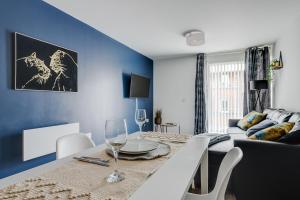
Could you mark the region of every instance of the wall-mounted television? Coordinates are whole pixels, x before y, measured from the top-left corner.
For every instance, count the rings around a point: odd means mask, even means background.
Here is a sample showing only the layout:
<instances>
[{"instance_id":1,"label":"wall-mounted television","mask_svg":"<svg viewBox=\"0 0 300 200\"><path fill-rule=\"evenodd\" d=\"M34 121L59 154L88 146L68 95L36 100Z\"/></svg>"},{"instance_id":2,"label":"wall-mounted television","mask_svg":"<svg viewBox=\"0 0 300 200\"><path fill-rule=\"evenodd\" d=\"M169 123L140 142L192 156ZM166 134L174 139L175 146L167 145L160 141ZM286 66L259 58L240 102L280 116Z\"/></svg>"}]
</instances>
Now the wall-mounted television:
<instances>
[{"instance_id":1,"label":"wall-mounted television","mask_svg":"<svg viewBox=\"0 0 300 200\"><path fill-rule=\"evenodd\" d=\"M150 79L139 75L133 74L131 74L130 87L130 97L140 98L144 98L149 97Z\"/></svg>"}]
</instances>

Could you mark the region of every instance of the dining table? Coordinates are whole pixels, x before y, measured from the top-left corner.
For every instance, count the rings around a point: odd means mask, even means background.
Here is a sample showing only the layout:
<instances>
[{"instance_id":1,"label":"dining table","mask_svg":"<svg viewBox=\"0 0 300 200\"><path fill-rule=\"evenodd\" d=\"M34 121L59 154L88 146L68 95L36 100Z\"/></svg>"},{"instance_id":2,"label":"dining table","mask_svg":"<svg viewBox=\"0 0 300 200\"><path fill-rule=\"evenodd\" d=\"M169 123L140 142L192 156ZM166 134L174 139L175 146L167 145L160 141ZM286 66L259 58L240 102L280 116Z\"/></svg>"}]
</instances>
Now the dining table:
<instances>
[{"instance_id":1,"label":"dining table","mask_svg":"<svg viewBox=\"0 0 300 200\"><path fill-rule=\"evenodd\" d=\"M106 153L107 144L101 144L93 148L85 150L76 154L44 164L5 178L0 179L0 199L17 199L21 196L25 199L78 199L119 200L123 199L136 200L182 200L185 196L192 184L197 170L200 169L201 173L201 194L208 193L208 150L209 138L203 135L198 135L194 136L187 134L166 133L146 132L136 132L128 135L128 140L140 138L158 141L169 145L171 148L170 154L150 160L120 160L118 164L118 169L125 173L125 180L118 183L107 183L105 177L111 173L113 169L113 158ZM73 158L82 156L99 157L105 159L110 159L110 163L111 167L107 167L79 161ZM184 137L185 141L168 140L169 135L173 137Z\"/></svg>"}]
</instances>

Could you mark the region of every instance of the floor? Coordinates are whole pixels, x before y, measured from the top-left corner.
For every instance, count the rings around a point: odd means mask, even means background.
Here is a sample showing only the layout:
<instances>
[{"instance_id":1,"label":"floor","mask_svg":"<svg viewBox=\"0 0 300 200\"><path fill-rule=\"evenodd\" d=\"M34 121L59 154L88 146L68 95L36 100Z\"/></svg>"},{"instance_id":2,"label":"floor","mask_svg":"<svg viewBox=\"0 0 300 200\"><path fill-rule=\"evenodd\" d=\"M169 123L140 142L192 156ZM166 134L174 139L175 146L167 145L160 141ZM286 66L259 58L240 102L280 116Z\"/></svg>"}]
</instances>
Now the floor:
<instances>
[{"instance_id":1,"label":"floor","mask_svg":"<svg viewBox=\"0 0 300 200\"><path fill-rule=\"evenodd\" d=\"M229 192L226 192L225 199L226 200L236 200L236 199L235 195ZM200 192L200 190L194 189L192 186L189 191L189 192L199 194Z\"/></svg>"},{"instance_id":2,"label":"floor","mask_svg":"<svg viewBox=\"0 0 300 200\"><path fill-rule=\"evenodd\" d=\"M225 196L225 200L236 200L235 196L233 194L227 193Z\"/></svg>"}]
</instances>

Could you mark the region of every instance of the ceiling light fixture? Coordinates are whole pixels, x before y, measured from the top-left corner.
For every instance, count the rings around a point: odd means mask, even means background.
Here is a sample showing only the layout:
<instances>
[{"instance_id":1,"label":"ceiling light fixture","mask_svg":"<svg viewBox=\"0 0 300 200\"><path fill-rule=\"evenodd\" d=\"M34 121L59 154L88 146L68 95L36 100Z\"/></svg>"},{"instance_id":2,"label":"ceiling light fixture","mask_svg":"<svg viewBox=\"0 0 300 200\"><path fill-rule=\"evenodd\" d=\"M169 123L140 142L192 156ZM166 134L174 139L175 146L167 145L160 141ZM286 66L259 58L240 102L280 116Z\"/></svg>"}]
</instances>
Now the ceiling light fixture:
<instances>
[{"instance_id":1,"label":"ceiling light fixture","mask_svg":"<svg viewBox=\"0 0 300 200\"><path fill-rule=\"evenodd\" d=\"M184 36L186 39L186 44L190 46L199 46L204 44L205 42L205 36L203 31L197 30L191 30L193 31L189 31L185 33L184 32Z\"/></svg>"}]
</instances>

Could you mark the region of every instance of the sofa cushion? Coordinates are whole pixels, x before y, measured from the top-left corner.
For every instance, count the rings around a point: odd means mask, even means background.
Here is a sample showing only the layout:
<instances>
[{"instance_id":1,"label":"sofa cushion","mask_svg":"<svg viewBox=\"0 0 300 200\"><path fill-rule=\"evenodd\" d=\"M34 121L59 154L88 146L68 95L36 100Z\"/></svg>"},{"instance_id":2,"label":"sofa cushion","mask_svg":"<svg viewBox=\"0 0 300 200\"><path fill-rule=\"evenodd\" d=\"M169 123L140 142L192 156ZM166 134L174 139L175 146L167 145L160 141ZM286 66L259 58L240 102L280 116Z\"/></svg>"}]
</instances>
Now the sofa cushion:
<instances>
[{"instance_id":1,"label":"sofa cushion","mask_svg":"<svg viewBox=\"0 0 300 200\"><path fill-rule=\"evenodd\" d=\"M292 113L288 111L282 110L276 110L269 112L266 117L268 119L275 121L280 124L280 123L287 122L292 115Z\"/></svg>"},{"instance_id":2,"label":"sofa cushion","mask_svg":"<svg viewBox=\"0 0 300 200\"><path fill-rule=\"evenodd\" d=\"M293 128L294 124L295 123L289 122L283 122L285 123L277 124L275 125L259 131L249 137L249 139L260 140L264 140L275 141L282 137L283 136L289 133L289 131Z\"/></svg>"},{"instance_id":3,"label":"sofa cushion","mask_svg":"<svg viewBox=\"0 0 300 200\"><path fill-rule=\"evenodd\" d=\"M285 135L278 140L278 142L280 142L288 144L300 144L300 130L298 130L287 134L288 135Z\"/></svg>"},{"instance_id":4,"label":"sofa cushion","mask_svg":"<svg viewBox=\"0 0 300 200\"><path fill-rule=\"evenodd\" d=\"M249 113L240 120L237 125L238 127L244 130L246 130L251 127L257 124L263 120L265 119L266 115L266 114L261 113L254 111L253 111Z\"/></svg>"},{"instance_id":5,"label":"sofa cushion","mask_svg":"<svg viewBox=\"0 0 300 200\"><path fill-rule=\"evenodd\" d=\"M272 115L277 112L274 111L284 111L284 109L280 109L270 108L266 108L268 109L264 109L263 113L268 115L266 117L267 119L271 119Z\"/></svg>"},{"instance_id":6,"label":"sofa cushion","mask_svg":"<svg viewBox=\"0 0 300 200\"><path fill-rule=\"evenodd\" d=\"M238 127L229 127L227 130L227 134L244 134L247 132L243 130Z\"/></svg>"},{"instance_id":7,"label":"sofa cushion","mask_svg":"<svg viewBox=\"0 0 300 200\"><path fill-rule=\"evenodd\" d=\"M300 113L298 112L295 113L294 112L290 118L289 118L288 122L292 122L296 123L296 122L300 121Z\"/></svg>"},{"instance_id":8,"label":"sofa cushion","mask_svg":"<svg viewBox=\"0 0 300 200\"><path fill-rule=\"evenodd\" d=\"M246 135L249 136L250 136L259 131L265 129L274 125L278 123L277 122L269 119L266 119L248 129Z\"/></svg>"},{"instance_id":9,"label":"sofa cushion","mask_svg":"<svg viewBox=\"0 0 300 200\"><path fill-rule=\"evenodd\" d=\"M268 109L264 109L263 113L269 115L273 113L275 111L279 109L270 108L266 108Z\"/></svg>"},{"instance_id":10,"label":"sofa cushion","mask_svg":"<svg viewBox=\"0 0 300 200\"><path fill-rule=\"evenodd\" d=\"M266 119L271 119L271 120L275 118L279 115L280 111L275 109L276 110L269 111L267 114Z\"/></svg>"},{"instance_id":11,"label":"sofa cushion","mask_svg":"<svg viewBox=\"0 0 300 200\"><path fill-rule=\"evenodd\" d=\"M287 135L285 135L278 140L278 142L280 142L290 144L300 144L300 121L297 121L292 129Z\"/></svg>"},{"instance_id":12,"label":"sofa cushion","mask_svg":"<svg viewBox=\"0 0 300 200\"><path fill-rule=\"evenodd\" d=\"M289 133L299 130L300 130L300 121L297 121L293 127L292 130L291 129Z\"/></svg>"}]
</instances>

